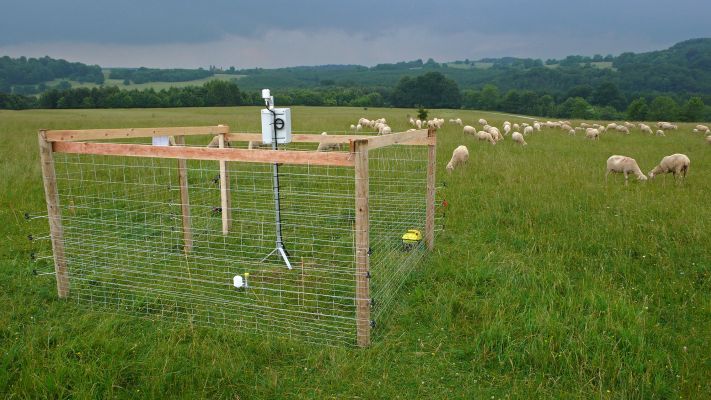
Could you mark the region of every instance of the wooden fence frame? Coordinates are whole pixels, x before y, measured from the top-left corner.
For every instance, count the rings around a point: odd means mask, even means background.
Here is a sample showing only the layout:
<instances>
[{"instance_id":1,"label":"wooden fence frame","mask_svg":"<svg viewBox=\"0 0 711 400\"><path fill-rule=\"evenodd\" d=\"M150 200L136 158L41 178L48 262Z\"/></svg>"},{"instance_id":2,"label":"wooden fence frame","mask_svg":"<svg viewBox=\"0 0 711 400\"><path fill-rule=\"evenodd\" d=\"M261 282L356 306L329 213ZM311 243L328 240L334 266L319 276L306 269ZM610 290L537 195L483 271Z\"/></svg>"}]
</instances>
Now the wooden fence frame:
<instances>
[{"instance_id":1,"label":"wooden fence frame","mask_svg":"<svg viewBox=\"0 0 711 400\"><path fill-rule=\"evenodd\" d=\"M348 144L349 152L327 152L228 148L230 142L261 142L261 133L230 133L228 125L212 126L74 130L39 130L38 137L42 170L59 298L69 297L69 277L64 252L64 240L53 153L89 154L176 159L178 163L184 245L183 249L186 255L190 253L193 244L189 206L189 194L186 160L212 160L220 162L220 179L223 226L223 234L229 234L231 219L229 213L229 179L226 162L276 163L353 167L355 176L355 228L356 338L358 346L363 347L370 345L371 335L369 273L369 189L368 152L372 150L393 145L428 146L426 209L424 240L429 251L434 248L436 129L422 129L379 136L363 135L340 135L292 134L292 142L303 143L333 143ZM88 142L95 140L105 140L147 138L158 136L173 136L176 146L169 147L135 144ZM220 145L216 148L185 146L185 136L209 136Z\"/></svg>"}]
</instances>

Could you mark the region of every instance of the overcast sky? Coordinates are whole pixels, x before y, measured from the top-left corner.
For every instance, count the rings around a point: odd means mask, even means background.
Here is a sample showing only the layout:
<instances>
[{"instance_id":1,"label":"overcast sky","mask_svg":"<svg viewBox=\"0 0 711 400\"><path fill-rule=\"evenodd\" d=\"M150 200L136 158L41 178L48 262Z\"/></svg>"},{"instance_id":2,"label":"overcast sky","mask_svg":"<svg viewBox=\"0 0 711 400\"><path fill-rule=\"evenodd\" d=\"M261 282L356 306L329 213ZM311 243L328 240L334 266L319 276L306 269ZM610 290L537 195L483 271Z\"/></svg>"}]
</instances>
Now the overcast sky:
<instances>
[{"instance_id":1,"label":"overcast sky","mask_svg":"<svg viewBox=\"0 0 711 400\"><path fill-rule=\"evenodd\" d=\"M206 67L210 65L241 68L333 64L359 64L363 65L429 58L444 61L506 56L544 58L558 58L570 55L618 54L625 51L641 52L666 48L679 41L700 37L711 37L711 0L470 0L434 1L412 0L378 1L370 0L256 1L116 0L109 2L97 0L0 0L0 55L37 57L45 55L109 67Z\"/></svg>"}]
</instances>

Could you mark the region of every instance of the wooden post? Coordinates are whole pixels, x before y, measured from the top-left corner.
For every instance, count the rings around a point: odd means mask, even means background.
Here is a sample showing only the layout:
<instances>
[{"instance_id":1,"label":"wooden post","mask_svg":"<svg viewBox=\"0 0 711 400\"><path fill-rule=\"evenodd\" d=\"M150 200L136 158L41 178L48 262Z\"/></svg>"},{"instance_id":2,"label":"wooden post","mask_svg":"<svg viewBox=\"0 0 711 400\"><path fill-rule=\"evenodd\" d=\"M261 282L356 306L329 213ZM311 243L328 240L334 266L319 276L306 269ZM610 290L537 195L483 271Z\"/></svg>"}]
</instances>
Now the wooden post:
<instances>
[{"instance_id":1,"label":"wooden post","mask_svg":"<svg viewBox=\"0 0 711 400\"><path fill-rule=\"evenodd\" d=\"M426 245L429 250L433 250L434 246L435 203L435 183L436 145L436 129L428 129L428 137L435 138L432 143L428 145L428 155L427 178L426 209L425 232L425 239Z\"/></svg>"},{"instance_id":2,"label":"wooden post","mask_svg":"<svg viewBox=\"0 0 711 400\"><path fill-rule=\"evenodd\" d=\"M356 272L356 304L357 346L364 347L370 345L370 304L369 281L369 180L368 157L368 140L355 140L354 144L355 170L355 250Z\"/></svg>"},{"instance_id":3,"label":"wooden post","mask_svg":"<svg viewBox=\"0 0 711 400\"><path fill-rule=\"evenodd\" d=\"M47 141L45 130L40 130L38 136L40 155L41 167L48 213L48 217L57 284L58 298L66 298L69 294L69 281L68 272L65 257L63 231L57 186L55 170L52 151L52 143Z\"/></svg>"},{"instance_id":4,"label":"wooden post","mask_svg":"<svg viewBox=\"0 0 711 400\"><path fill-rule=\"evenodd\" d=\"M229 234L231 223L231 204L229 183L229 179L226 161L219 161L220 171L221 210L222 220L222 227L223 235ZM225 148L226 143L225 134L219 134L219 148Z\"/></svg>"},{"instance_id":5,"label":"wooden post","mask_svg":"<svg viewBox=\"0 0 711 400\"><path fill-rule=\"evenodd\" d=\"M184 240L184 245L183 249L186 256L189 254L192 248L193 244L191 225L191 220L189 196L188 186L187 165L187 160L183 159L178 159L178 170L180 193L182 216L182 224ZM175 136L175 144L178 146L185 146L185 139L183 135Z\"/></svg>"}]
</instances>

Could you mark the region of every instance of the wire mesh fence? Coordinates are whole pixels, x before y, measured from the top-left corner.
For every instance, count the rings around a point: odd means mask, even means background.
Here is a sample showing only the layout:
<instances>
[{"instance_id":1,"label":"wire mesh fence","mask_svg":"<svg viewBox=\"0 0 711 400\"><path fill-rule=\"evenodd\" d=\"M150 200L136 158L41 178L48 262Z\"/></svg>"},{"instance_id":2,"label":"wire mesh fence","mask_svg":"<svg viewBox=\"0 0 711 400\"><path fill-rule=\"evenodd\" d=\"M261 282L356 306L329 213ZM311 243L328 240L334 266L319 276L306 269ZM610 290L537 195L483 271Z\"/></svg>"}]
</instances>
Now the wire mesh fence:
<instances>
[{"instance_id":1,"label":"wire mesh fence","mask_svg":"<svg viewBox=\"0 0 711 400\"><path fill-rule=\"evenodd\" d=\"M189 201L182 205L179 162L175 159L54 153L54 160L64 239L64 256L70 278L71 298L80 304L111 311L207 325L225 326L247 332L270 334L325 344L355 344L357 319L355 221L355 177L353 167L284 164L279 166L282 237L292 268L275 252L276 232L272 164L226 162L226 176L229 181L229 210L222 209L219 161L185 160ZM426 252L423 243L403 244L402 235L409 229L425 229L427 146L388 146L369 152L370 212L370 268L371 320L383 320L396 301L398 289ZM189 250L184 235L184 206L188 206L192 236ZM229 232L223 233L223 215L227 211L231 217ZM235 288L235 276L246 284Z\"/></svg>"}]
</instances>

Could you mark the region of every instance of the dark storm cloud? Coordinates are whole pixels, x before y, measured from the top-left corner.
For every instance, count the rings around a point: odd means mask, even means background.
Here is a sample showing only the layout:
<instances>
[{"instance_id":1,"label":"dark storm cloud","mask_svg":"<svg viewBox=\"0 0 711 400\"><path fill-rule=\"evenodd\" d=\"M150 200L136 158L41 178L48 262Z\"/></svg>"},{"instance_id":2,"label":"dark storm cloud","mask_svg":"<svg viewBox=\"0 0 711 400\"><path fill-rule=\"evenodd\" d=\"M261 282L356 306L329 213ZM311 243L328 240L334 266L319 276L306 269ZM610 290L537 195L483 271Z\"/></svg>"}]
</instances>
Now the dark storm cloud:
<instances>
[{"instance_id":1,"label":"dark storm cloud","mask_svg":"<svg viewBox=\"0 0 711 400\"><path fill-rule=\"evenodd\" d=\"M279 0L267 1L122 1L104 2L81 0L67 1L0 1L0 53L43 53L69 52L85 61L88 56L106 54L99 64L113 53L124 58L141 55L137 60L158 65L162 50L173 65L194 66L194 55L169 50L177 45L196 51L233 51L272 66L287 62L283 65L350 62L354 60L364 64L427 57L443 60L509 55L519 56L552 57L570 54L613 53L626 50L637 51L663 47L688 38L711 36L711 24L707 21L711 10L711 1L691 0L617 0L600 0L593 2L546 0L538 1L504 0L462 1L381 1L365 0L350 2L316 0L299 2ZM268 48L281 39L278 35L288 35L289 48L281 49L280 58L270 57ZM220 54L219 62L231 63L228 57ZM319 57L325 51L330 58ZM353 57L355 50L364 52ZM306 52L311 58L301 57Z\"/></svg>"}]
</instances>

